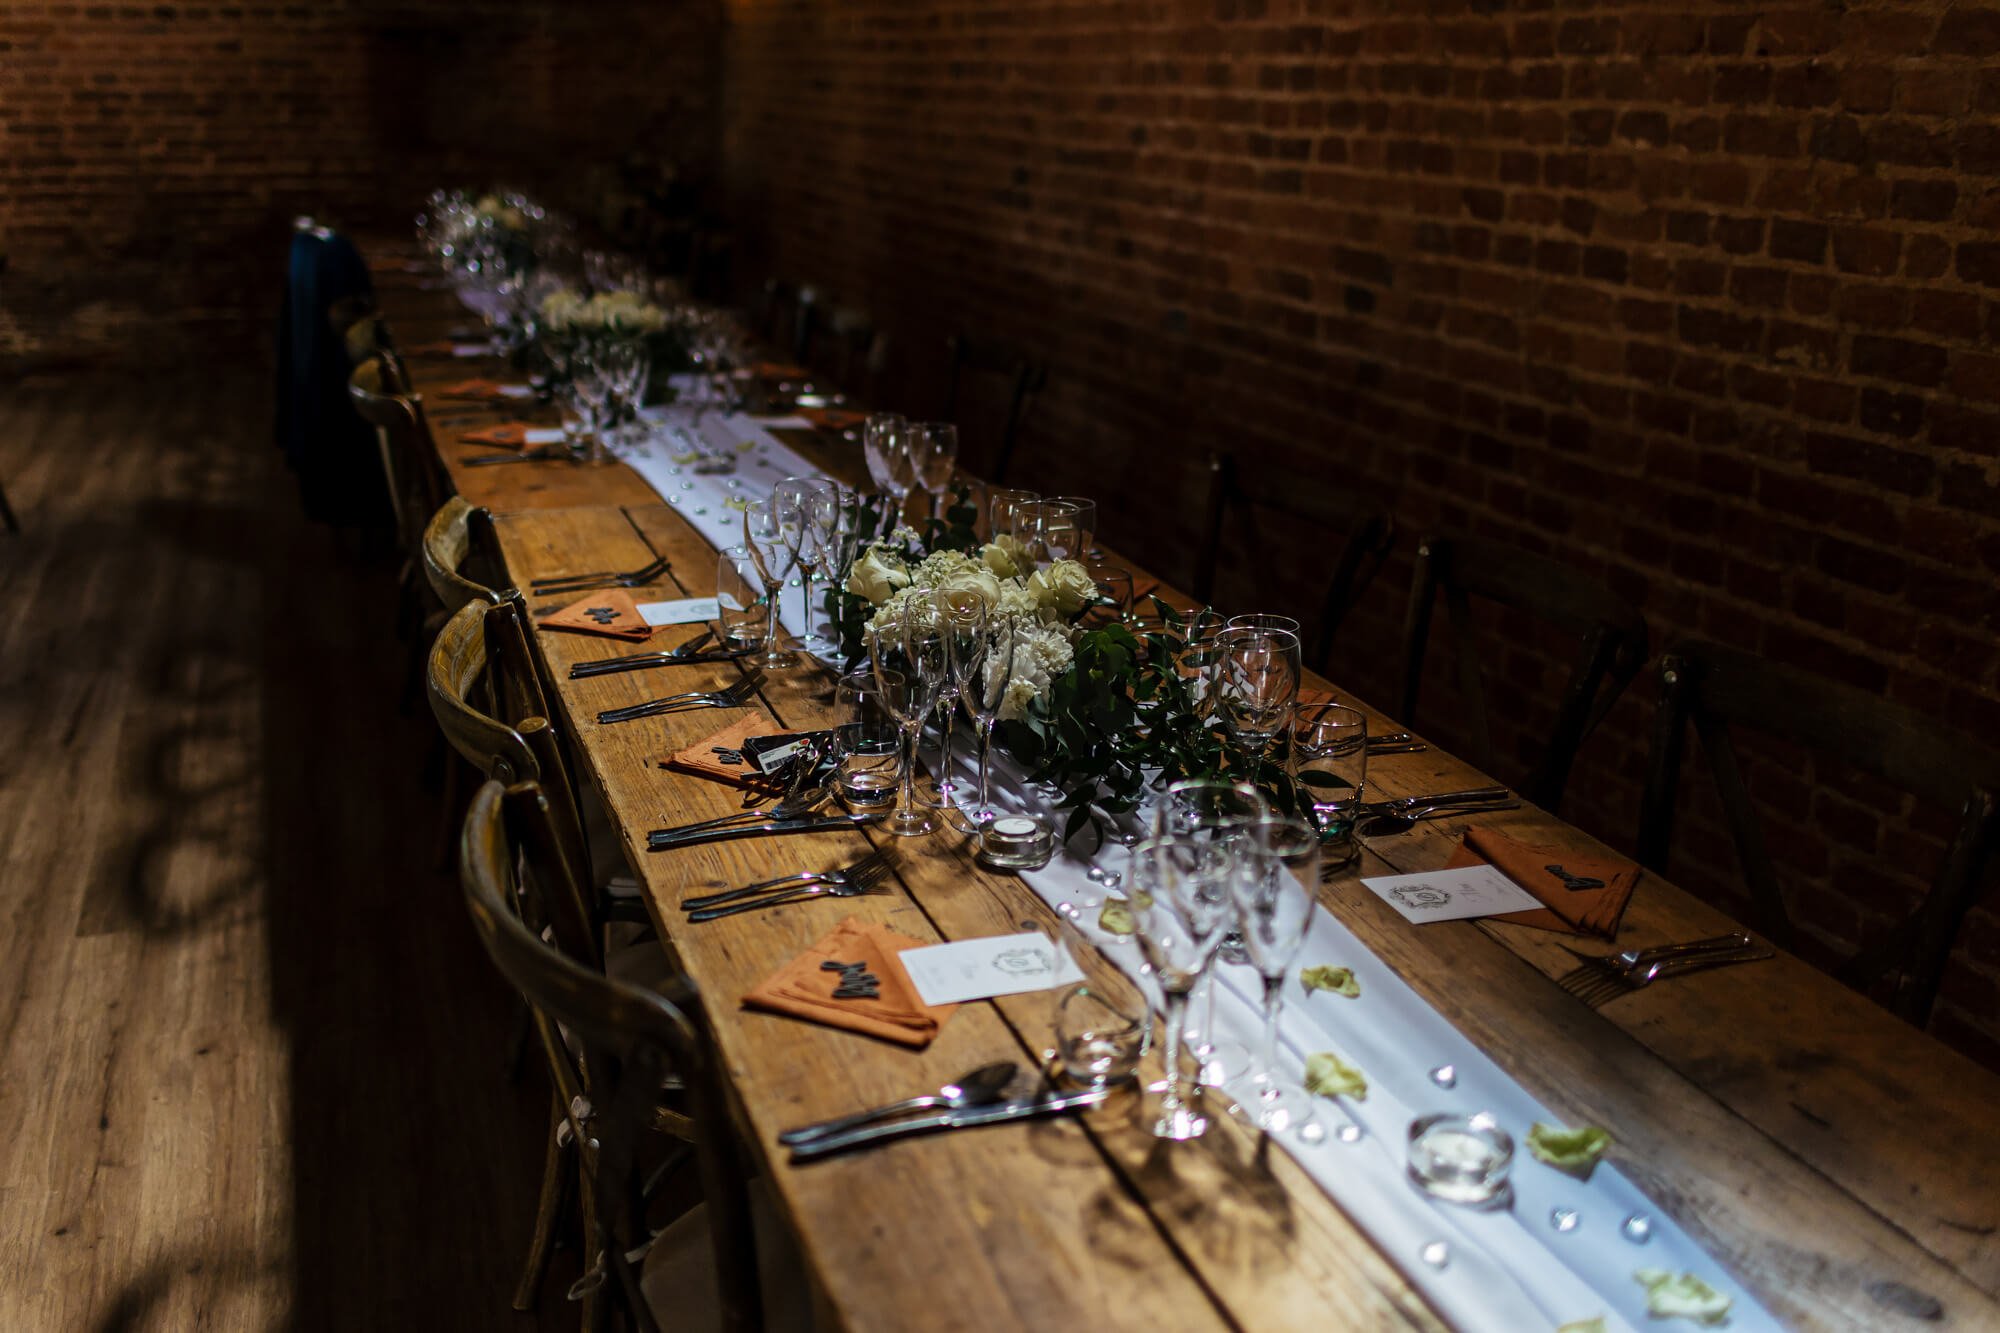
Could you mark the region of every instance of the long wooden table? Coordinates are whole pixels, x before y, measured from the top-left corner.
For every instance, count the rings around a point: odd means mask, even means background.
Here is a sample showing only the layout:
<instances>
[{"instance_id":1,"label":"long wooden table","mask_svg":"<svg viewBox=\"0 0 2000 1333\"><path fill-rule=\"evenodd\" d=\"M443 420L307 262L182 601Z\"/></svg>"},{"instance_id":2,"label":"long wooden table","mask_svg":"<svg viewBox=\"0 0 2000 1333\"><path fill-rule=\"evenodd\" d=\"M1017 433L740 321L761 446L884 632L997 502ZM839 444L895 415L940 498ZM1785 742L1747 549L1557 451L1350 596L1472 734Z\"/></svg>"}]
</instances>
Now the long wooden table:
<instances>
[{"instance_id":1,"label":"long wooden table","mask_svg":"<svg viewBox=\"0 0 2000 1333\"><path fill-rule=\"evenodd\" d=\"M1292 1161L1224 1116L1202 1141L1166 1146L1143 1132L1130 1099L1084 1117L922 1139L795 1169L773 1141L780 1128L933 1087L994 1058L1041 1061L1051 1040L1051 996L1042 993L964 1007L923 1053L737 1006L737 998L849 914L927 941L1002 933L1050 915L1017 879L979 869L960 835L903 840L863 831L647 852L645 831L735 809L735 792L660 768L658 761L730 720L710 712L600 728L597 711L676 690L721 686L738 674L727 664L569 681L569 665L630 651L624 643L550 632L538 636L587 776L614 818L667 950L703 991L748 1142L774 1185L826 1303L849 1327L1042 1328L1078 1318L1109 1327L1435 1327L1440 1320L1397 1270ZM1369 845L1360 865L1325 889L1323 902L1438 1009L1564 1120L1610 1127L1614 1161L1782 1319L1806 1327L1999 1327L2000 1079L1792 957L1687 977L1588 1010L1552 984L1573 962L1556 935L1502 922L1410 925L1356 883L1357 876L1439 868L1465 829L1444 819ZM543 463L468 470L442 430L444 462L467 499L493 509L513 579L670 559L660 597L713 593L714 550L626 468ZM687 895L798 869L834 867L874 841L894 842L900 858L894 894L780 908L689 927L676 904ZM1635 893L1617 942L1625 948L1718 933L1735 923L1690 894L1649 873ZM1370 784L1382 797L1483 784L1486 775L1435 749L1373 761ZM773 675L758 705L787 728L829 721L828 677L812 668ZM1594 840L1539 809L1478 819L1534 843L1598 850ZM466 322L443 292L386 292L399 333ZM858 482L865 472L850 445L789 438L828 473ZM481 369L461 361L415 367L431 383Z\"/></svg>"}]
</instances>

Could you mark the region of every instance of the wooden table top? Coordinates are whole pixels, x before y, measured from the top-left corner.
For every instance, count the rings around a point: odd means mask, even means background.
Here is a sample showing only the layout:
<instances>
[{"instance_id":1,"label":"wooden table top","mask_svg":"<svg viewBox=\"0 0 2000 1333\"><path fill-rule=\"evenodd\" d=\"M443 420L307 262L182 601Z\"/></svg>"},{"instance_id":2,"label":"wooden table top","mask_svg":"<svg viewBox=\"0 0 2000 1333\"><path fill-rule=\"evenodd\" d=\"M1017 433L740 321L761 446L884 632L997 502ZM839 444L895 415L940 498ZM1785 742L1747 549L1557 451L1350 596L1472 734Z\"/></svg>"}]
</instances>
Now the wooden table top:
<instances>
[{"instance_id":1,"label":"wooden table top","mask_svg":"<svg viewBox=\"0 0 2000 1333\"><path fill-rule=\"evenodd\" d=\"M1143 1132L1131 1101L1082 1117L916 1140L796 1169L773 1141L780 1128L926 1089L991 1059L1041 1060L1051 1040L1051 996L1041 993L964 1006L923 1053L740 1007L735 1000L849 914L927 941L1003 933L1051 915L1019 880L976 867L961 836L895 840L872 830L647 852L645 831L735 809L731 789L659 768L659 760L731 720L706 712L600 728L598 710L734 679L733 664L568 680L568 665L630 651L617 641L546 632L537 636L590 779L614 816L667 948L703 991L744 1125L831 1306L852 1327L1047 1327L1063 1317L1174 1327L1436 1327L1437 1315L1309 1177L1225 1116L1199 1142L1165 1146ZM1573 963L1554 934L1490 920L1411 926L1355 882L1358 876L1440 868L1465 829L1443 819L1370 845L1359 866L1326 886L1324 905L1562 1120L1611 1128L1615 1163L1784 1321L1806 1327L2000 1327L2000 1143L1993 1134L2000 1079L1793 957L1689 976L1590 1011L1551 983ZM713 548L625 469L547 463L452 471L469 499L492 508L515 582L578 568L631 568L664 554L673 566L657 597L713 593ZM872 840L898 844L898 893L803 904L688 926L675 906L685 896L801 868L828 868L860 854ZM1735 923L1677 886L1647 873L1617 937L1621 949L1721 932ZM1483 785L1484 774L1435 749L1371 761L1370 783L1385 796ZM784 727L814 727L829 720L828 677L812 668L774 674L758 705ZM1532 807L1478 820L1532 843L1600 850L1589 836ZM798 435L788 440L833 475L860 480L858 449ZM398 291L394 297L433 321L452 317L447 293ZM1934 1300L1936 1320L1911 1317Z\"/></svg>"}]
</instances>

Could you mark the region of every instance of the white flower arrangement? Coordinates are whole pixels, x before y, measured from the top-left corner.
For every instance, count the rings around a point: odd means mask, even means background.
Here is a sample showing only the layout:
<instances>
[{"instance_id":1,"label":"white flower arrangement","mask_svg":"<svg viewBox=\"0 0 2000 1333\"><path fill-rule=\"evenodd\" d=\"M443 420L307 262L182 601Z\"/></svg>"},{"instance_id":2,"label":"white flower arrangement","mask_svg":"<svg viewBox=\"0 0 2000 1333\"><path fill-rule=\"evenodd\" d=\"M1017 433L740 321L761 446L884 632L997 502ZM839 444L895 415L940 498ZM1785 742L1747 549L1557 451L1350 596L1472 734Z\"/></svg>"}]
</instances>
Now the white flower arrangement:
<instances>
[{"instance_id":1,"label":"white flower arrangement","mask_svg":"<svg viewBox=\"0 0 2000 1333\"><path fill-rule=\"evenodd\" d=\"M477 218L503 230L525 233L529 226L529 220L524 208L497 195L489 194L481 197L473 203L473 213Z\"/></svg>"},{"instance_id":2,"label":"white flower arrangement","mask_svg":"<svg viewBox=\"0 0 2000 1333\"><path fill-rule=\"evenodd\" d=\"M999 718L1004 721L1019 720L1035 700L1043 697L1073 662L1074 618L1097 599L1095 582L1078 562L1063 560L1039 570L1020 543L1005 535L972 553L946 550L919 556L914 532L900 528L886 541L872 543L852 565L844 587L847 592L865 600L876 609L867 626L872 633L899 628L910 604L931 601L941 593L968 592L976 594L990 613L1015 616L1020 627L1012 679L1003 698ZM988 672L997 674L998 663L989 663Z\"/></svg>"},{"instance_id":3,"label":"white flower arrangement","mask_svg":"<svg viewBox=\"0 0 2000 1333\"><path fill-rule=\"evenodd\" d=\"M671 322L668 313L635 293L623 291L601 292L585 299L569 289L551 292L541 303L540 314L542 328L551 334L581 336L636 336L664 332Z\"/></svg>"}]
</instances>

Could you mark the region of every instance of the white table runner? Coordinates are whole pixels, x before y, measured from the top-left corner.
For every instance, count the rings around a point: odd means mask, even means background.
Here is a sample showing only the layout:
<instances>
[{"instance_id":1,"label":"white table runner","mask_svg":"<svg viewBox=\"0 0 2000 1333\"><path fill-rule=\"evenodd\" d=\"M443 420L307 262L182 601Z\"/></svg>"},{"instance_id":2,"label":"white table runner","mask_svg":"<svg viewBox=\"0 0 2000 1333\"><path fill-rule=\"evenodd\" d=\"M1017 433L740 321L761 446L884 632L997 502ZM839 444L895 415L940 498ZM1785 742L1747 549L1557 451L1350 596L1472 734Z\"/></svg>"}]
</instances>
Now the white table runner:
<instances>
[{"instance_id":1,"label":"white table runner","mask_svg":"<svg viewBox=\"0 0 2000 1333\"><path fill-rule=\"evenodd\" d=\"M1693 1272L1733 1299L1730 1329L1776 1329L1779 1323L1679 1226L1607 1160L1584 1183L1535 1161L1524 1145L1531 1124L1558 1120L1415 992L1332 914L1320 908L1297 966L1325 963L1352 968L1362 990L1358 999L1305 991L1292 972L1280 1027L1280 1061L1295 1080L1310 1054L1333 1050L1367 1075L1366 1100L1315 1101L1326 1137L1312 1144L1289 1132L1276 1139L1447 1318L1461 1329L1521 1333L1602 1315L1611 1330L1652 1326L1634 1269ZM739 459L735 475L703 475L672 459L686 447L662 431L623 457L717 548L741 544L741 518L729 499L762 497L785 476L823 475L749 416L670 407L647 410L649 421L693 430ZM1418 1114L1489 1111L1516 1139L1511 1208L1483 1213L1434 1200L1415 1187L1404 1172L1408 1125ZM1251 968L1217 964L1216 1020L1220 1035L1254 1049L1261 1026L1262 981ZM1093 858L1068 852L1023 880L1049 905L1101 898L1105 892L1086 877ZM1083 913L1093 942L1157 1001L1136 946L1097 929L1094 910ZM1010 810L1044 809L1015 766L996 754L993 767L995 804ZM785 597L782 618L793 634L804 624L803 591ZM1113 844L1102 856L1103 868L1122 871L1124 852ZM964 744L954 766L969 784L975 770ZM1630 1218L1645 1219L1643 1243L1628 1236ZM1455 1076L1445 1088L1432 1073L1449 1064Z\"/></svg>"}]
</instances>

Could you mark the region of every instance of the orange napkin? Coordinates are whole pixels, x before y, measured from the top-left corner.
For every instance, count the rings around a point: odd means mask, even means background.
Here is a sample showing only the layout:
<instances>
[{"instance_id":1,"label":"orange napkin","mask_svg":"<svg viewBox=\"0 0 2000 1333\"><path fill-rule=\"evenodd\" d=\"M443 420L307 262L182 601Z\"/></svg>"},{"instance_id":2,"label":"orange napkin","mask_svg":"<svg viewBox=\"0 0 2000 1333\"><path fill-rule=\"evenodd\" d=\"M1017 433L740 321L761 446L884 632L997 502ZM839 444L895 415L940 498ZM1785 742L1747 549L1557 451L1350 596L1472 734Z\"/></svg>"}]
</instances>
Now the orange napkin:
<instances>
[{"instance_id":1,"label":"orange napkin","mask_svg":"<svg viewBox=\"0 0 2000 1333\"><path fill-rule=\"evenodd\" d=\"M1641 873L1638 865L1620 857L1590 855L1579 851L1530 845L1491 829L1471 828L1446 868L1458 868L1481 863L1492 864L1546 906L1492 917L1562 933L1594 935L1614 940L1620 920ZM1557 865L1572 878L1596 878L1604 882L1603 888L1572 890L1547 867Z\"/></svg>"},{"instance_id":2,"label":"orange napkin","mask_svg":"<svg viewBox=\"0 0 2000 1333\"><path fill-rule=\"evenodd\" d=\"M846 1029L918 1049L928 1045L957 1006L925 1006L896 955L905 949L922 947L924 942L850 918L744 996L745 1006L762 1009ZM841 974L820 967L823 961L863 962L879 981L879 995L874 998L833 1000Z\"/></svg>"},{"instance_id":3,"label":"orange napkin","mask_svg":"<svg viewBox=\"0 0 2000 1333\"><path fill-rule=\"evenodd\" d=\"M765 777L748 761L738 765L726 765L714 752L716 746L740 751L747 738L780 734L786 729L760 714L751 714L661 761L662 767L720 781L746 789L773 795L779 794L781 785Z\"/></svg>"},{"instance_id":4,"label":"orange napkin","mask_svg":"<svg viewBox=\"0 0 2000 1333\"><path fill-rule=\"evenodd\" d=\"M847 409L802 407L797 409L796 414L812 423L820 429L837 431L849 429L862 425L867 419L867 413Z\"/></svg>"},{"instance_id":5,"label":"orange napkin","mask_svg":"<svg viewBox=\"0 0 2000 1333\"><path fill-rule=\"evenodd\" d=\"M525 385L512 385L481 378L472 378L444 386L435 392L439 398L478 401L493 401L521 397L519 390L530 387Z\"/></svg>"},{"instance_id":6,"label":"orange napkin","mask_svg":"<svg viewBox=\"0 0 2000 1333\"><path fill-rule=\"evenodd\" d=\"M633 641L644 641L657 630L644 620L632 595L622 588L590 593L559 611L537 621L542 628L567 630Z\"/></svg>"},{"instance_id":7,"label":"orange napkin","mask_svg":"<svg viewBox=\"0 0 2000 1333\"><path fill-rule=\"evenodd\" d=\"M508 422L461 433L458 438L463 443L520 449L527 446L526 432L531 428L528 423ZM532 427L536 429L548 429L545 427Z\"/></svg>"},{"instance_id":8,"label":"orange napkin","mask_svg":"<svg viewBox=\"0 0 2000 1333\"><path fill-rule=\"evenodd\" d=\"M756 364L752 369L753 377L770 379L801 379L809 377L810 372L803 367L787 363L766 361Z\"/></svg>"}]
</instances>

